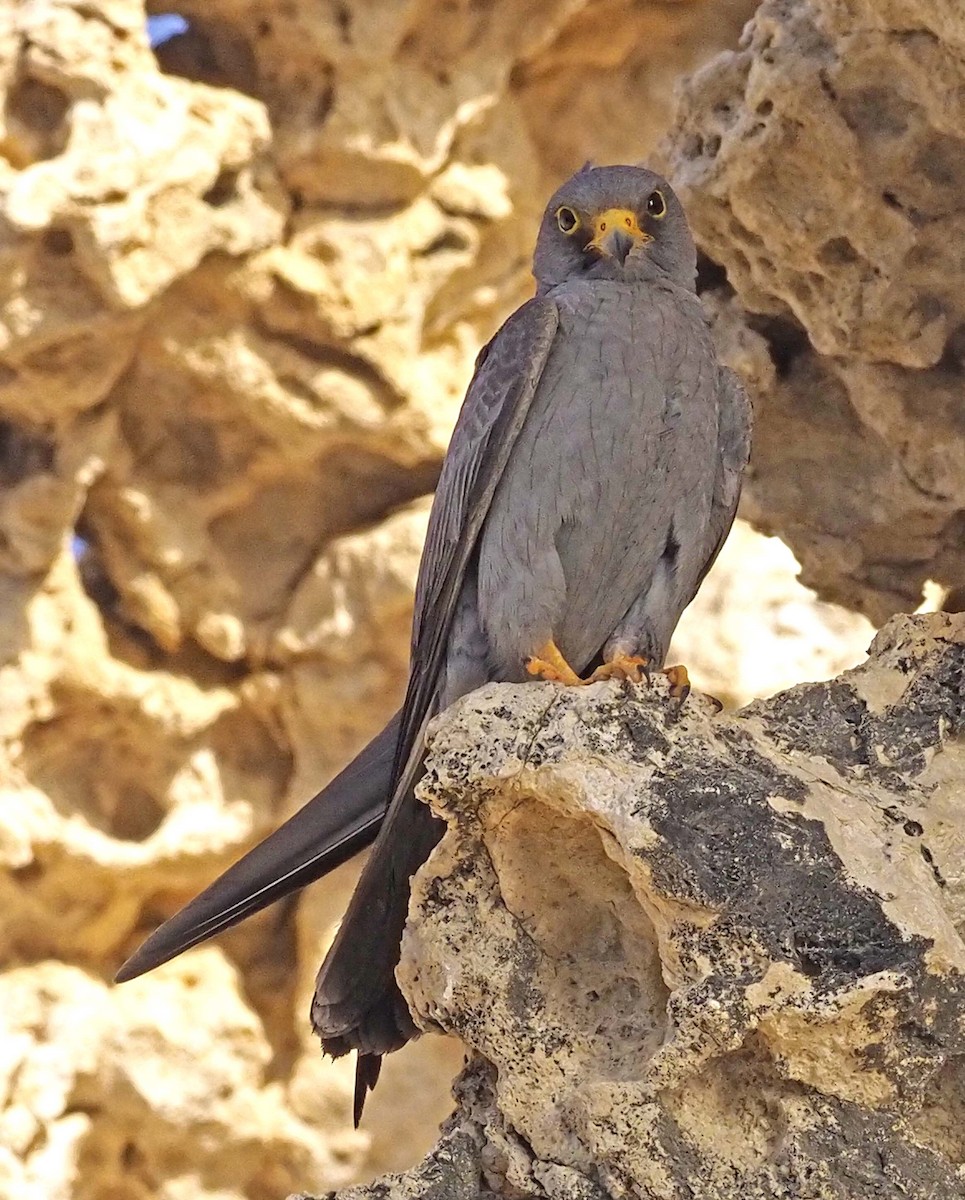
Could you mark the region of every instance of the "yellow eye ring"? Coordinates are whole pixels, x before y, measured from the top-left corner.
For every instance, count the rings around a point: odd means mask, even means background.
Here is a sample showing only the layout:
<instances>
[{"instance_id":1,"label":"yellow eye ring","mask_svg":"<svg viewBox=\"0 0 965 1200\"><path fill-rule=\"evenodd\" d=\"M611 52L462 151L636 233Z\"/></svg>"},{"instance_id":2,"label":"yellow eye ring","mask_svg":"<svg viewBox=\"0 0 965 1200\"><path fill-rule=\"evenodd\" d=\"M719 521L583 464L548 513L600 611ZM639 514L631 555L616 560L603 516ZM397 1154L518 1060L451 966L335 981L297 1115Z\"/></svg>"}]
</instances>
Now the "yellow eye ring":
<instances>
[{"instance_id":1,"label":"yellow eye ring","mask_svg":"<svg viewBox=\"0 0 965 1200\"><path fill-rule=\"evenodd\" d=\"M667 212L667 205L663 194L659 189L652 192L648 198L646 205L647 214L655 219L663 219Z\"/></svg>"},{"instance_id":2,"label":"yellow eye ring","mask_svg":"<svg viewBox=\"0 0 965 1200\"><path fill-rule=\"evenodd\" d=\"M567 206L562 206L556 210L556 219L560 231L569 236L576 232L580 226L580 221L578 216L575 211Z\"/></svg>"}]
</instances>

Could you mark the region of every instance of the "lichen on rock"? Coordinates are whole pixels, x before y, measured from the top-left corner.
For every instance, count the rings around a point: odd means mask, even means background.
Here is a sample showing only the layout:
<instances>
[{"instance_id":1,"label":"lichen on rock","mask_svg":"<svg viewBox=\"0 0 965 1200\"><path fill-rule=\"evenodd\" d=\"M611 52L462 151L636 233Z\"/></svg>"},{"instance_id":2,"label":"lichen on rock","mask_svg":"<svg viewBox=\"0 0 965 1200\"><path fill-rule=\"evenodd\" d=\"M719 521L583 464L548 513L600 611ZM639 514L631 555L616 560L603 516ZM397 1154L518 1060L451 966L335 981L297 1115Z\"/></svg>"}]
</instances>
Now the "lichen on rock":
<instances>
[{"instance_id":1,"label":"lichen on rock","mask_svg":"<svg viewBox=\"0 0 965 1200\"><path fill-rule=\"evenodd\" d=\"M827 684L803 685L729 715L697 695L680 712L664 685L490 686L458 703L435 722L423 797L449 825L442 842L416 878L398 977L422 1026L457 1034L476 1054L456 1091L459 1106L432 1160L376 1193L389 1196L678 1197L719 1200L741 1197L854 1200L965 1195L965 1144L948 1126L947 1099L965 1073L965 951L959 841L949 827L949 805L965 786L965 622L941 615L895 620L877 637L868 663ZM470 1145L475 1176L454 1150ZM445 1169L452 1191L432 1182Z\"/></svg>"}]
</instances>

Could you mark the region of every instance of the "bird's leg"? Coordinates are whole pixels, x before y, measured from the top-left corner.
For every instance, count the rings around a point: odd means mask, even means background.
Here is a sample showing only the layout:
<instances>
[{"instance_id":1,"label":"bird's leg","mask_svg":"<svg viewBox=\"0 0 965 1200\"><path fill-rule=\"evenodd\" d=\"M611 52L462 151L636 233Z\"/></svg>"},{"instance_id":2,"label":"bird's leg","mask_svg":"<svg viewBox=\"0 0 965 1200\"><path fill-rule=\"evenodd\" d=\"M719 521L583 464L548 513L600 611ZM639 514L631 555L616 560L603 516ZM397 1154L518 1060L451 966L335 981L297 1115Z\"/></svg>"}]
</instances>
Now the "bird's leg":
<instances>
[{"instance_id":1,"label":"bird's leg","mask_svg":"<svg viewBox=\"0 0 965 1200\"><path fill-rule=\"evenodd\" d=\"M626 654L619 650L611 659L595 670L589 678L590 682L614 678L628 680L635 683L640 683L645 678L649 685L649 660L643 656Z\"/></svg>"},{"instance_id":2,"label":"bird's leg","mask_svg":"<svg viewBox=\"0 0 965 1200\"><path fill-rule=\"evenodd\" d=\"M526 670L531 675L537 676L545 680L557 682L570 686L580 686L587 682L579 677L566 660L553 639L549 639L534 655L529 657L526 662Z\"/></svg>"}]
</instances>

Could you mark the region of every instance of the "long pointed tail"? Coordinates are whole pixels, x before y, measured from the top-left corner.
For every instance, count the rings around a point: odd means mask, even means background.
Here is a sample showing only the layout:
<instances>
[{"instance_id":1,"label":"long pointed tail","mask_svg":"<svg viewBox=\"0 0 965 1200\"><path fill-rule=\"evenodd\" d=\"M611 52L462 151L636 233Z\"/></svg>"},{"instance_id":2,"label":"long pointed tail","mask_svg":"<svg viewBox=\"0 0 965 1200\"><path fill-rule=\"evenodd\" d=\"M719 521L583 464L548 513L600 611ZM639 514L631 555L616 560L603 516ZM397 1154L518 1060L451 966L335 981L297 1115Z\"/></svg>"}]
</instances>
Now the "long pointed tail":
<instances>
[{"instance_id":1,"label":"long pointed tail","mask_svg":"<svg viewBox=\"0 0 965 1200\"><path fill-rule=\"evenodd\" d=\"M359 1120L366 1095L377 1081L382 1055L399 1048L418 1033L395 979L410 892L410 879L438 842L446 826L415 798L413 787L422 773L421 759L416 761L412 779L398 796L370 854L337 935L318 974L311 1018L325 1051L336 1057L355 1049L359 1053L356 1076L355 1125Z\"/></svg>"},{"instance_id":2,"label":"long pointed tail","mask_svg":"<svg viewBox=\"0 0 965 1200\"><path fill-rule=\"evenodd\" d=\"M328 873L375 839L386 812L399 724L398 714L387 726L342 772L270 836L257 845L186 906L161 925L121 967L114 979L121 982L137 977Z\"/></svg>"}]
</instances>

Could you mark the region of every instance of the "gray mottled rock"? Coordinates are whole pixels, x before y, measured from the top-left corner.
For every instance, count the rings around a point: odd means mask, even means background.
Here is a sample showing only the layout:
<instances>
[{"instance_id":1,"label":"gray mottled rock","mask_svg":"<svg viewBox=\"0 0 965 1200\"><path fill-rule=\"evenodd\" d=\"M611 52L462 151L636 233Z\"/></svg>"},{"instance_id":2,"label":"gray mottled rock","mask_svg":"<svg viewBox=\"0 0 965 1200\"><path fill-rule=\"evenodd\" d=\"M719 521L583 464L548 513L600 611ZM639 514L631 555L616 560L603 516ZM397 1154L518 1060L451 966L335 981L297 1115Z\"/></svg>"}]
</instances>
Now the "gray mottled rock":
<instances>
[{"instance_id":1,"label":"gray mottled rock","mask_svg":"<svg viewBox=\"0 0 965 1200\"><path fill-rule=\"evenodd\" d=\"M434 1157L413 1172L341 1196L468 1196L725 1200L869 1200L965 1196L965 1145L959 1120L965 1075L965 896L960 799L965 789L965 620L933 615L897 618L877 637L867 664L828 683L802 685L730 716L697 695L679 713L660 676L651 688L603 684L579 690L540 685L488 687L455 706L436 723L424 793L449 830L416 882L398 975L423 1027L457 1034L476 1054L456 1088L458 1107Z\"/></svg>"}]
</instances>

